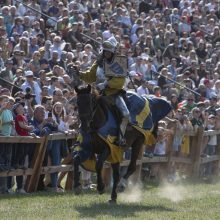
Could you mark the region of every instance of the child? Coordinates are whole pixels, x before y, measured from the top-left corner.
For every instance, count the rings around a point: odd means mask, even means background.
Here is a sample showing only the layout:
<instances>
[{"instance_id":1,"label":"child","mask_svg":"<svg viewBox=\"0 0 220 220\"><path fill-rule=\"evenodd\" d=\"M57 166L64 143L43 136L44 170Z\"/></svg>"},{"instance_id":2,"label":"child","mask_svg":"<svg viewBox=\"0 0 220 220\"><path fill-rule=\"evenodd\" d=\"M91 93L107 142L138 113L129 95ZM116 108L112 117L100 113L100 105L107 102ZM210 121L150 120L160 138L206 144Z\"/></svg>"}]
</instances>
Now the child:
<instances>
[{"instance_id":1,"label":"child","mask_svg":"<svg viewBox=\"0 0 220 220\"><path fill-rule=\"evenodd\" d=\"M15 117L15 129L18 135L23 136L29 136L29 132L30 132L35 128L32 126L28 125L28 122L25 116L24 115L25 110L24 108L24 104L22 103L16 103L13 107L13 109ZM14 154L15 158L13 162L14 162L16 166L20 167L24 167L25 159L27 153L26 146L23 144L18 144L16 147ZM19 193L24 194L26 193L22 186L23 184L23 176L17 176L16 179L17 184L17 188L16 192Z\"/></svg>"},{"instance_id":2,"label":"child","mask_svg":"<svg viewBox=\"0 0 220 220\"><path fill-rule=\"evenodd\" d=\"M14 101L15 100L11 97L5 95L1 95L3 96L0 96L0 107L1 105L0 117L1 125L0 136L10 136L14 122L13 121L13 116L11 110L11 105ZM12 144L6 143L8 144L1 143L0 150L0 170L4 171L5 170L9 170L11 165L11 156ZM9 193L7 185L7 177L0 177L0 194L2 194Z\"/></svg>"},{"instance_id":3,"label":"child","mask_svg":"<svg viewBox=\"0 0 220 220\"><path fill-rule=\"evenodd\" d=\"M163 127L159 127L158 130L157 136L157 140L154 150L154 155L157 156L164 156L166 153L167 137L165 134L164 129Z\"/></svg>"}]
</instances>

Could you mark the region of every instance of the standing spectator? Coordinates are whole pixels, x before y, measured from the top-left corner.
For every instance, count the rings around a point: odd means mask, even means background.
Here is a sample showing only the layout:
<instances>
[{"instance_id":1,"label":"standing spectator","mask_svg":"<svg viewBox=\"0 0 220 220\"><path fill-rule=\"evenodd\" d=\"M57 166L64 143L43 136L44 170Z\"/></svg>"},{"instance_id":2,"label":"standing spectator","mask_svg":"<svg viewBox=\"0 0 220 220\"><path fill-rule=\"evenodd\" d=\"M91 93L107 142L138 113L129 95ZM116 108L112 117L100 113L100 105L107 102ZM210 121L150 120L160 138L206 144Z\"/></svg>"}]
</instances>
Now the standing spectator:
<instances>
[{"instance_id":1,"label":"standing spectator","mask_svg":"<svg viewBox=\"0 0 220 220\"><path fill-rule=\"evenodd\" d=\"M201 116L201 112L199 108L197 107L196 107L192 109L192 115L191 122L192 126L196 129L199 127L202 127L203 125L203 121Z\"/></svg>"},{"instance_id":2,"label":"standing spectator","mask_svg":"<svg viewBox=\"0 0 220 220\"><path fill-rule=\"evenodd\" d=\"M28 125L28 123L27 119L24 115L25 111L24 108L24 104L20 103L16 103L13 107L13 111L15 116L15 128L17 135L22 136L29 136L29 131L30 133L33 129L33 126ZM16 168L24 168L25 158L28 152L27 149L28 145L27 147L25 144L18 144L14 146L13 145L12 162L13 166ZM17 186L16 192L22 194L26 194L26 192L23 188L23 176L16 176L16 180ZM12 178L8 178L8 184L11 189L11 185Z\"/></svg>"},{"instance_id":3,"label":"standing spectator","mask_svg":"<svg viewBox=\"0 0 220 220\"><path fill-rule=\"evenodd\" d=\"M3 95L1 96L0 97L0 104L1 108L0 111L0 121L1 123L0 136L6 136L6 137L11 135L13 124L14 126L13 116L11 110L11 108L14 102L14 99L10 97ZM5 170L10 170L11 162L12 144L8 143L1 143L0 150L0 170L4 171ZM5 194L9 193L7 185L7 177L0 177L0 194Z\"/></svg>"}]
</instances>

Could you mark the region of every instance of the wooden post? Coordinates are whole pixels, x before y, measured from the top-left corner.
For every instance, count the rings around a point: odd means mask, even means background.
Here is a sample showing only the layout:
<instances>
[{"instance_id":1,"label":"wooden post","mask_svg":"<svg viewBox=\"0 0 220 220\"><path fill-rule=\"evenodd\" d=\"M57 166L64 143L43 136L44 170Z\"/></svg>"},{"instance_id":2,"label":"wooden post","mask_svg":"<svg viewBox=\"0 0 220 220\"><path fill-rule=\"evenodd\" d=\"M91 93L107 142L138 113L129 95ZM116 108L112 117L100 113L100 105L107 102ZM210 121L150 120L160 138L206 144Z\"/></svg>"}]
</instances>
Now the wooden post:
<instances>
[{"instance_id":1,"label":"wooden post","mask_svg":"<svg viewBox=\"0 0 220 220\"><path fill-rule=\"evenodd\" d=\"M201 155L203 150L204 142L203 144L204 138L204 128L199 127L198 129L197 136L197 145L195 140L194 142L195 144L195 146L191 146L195 148L194 154L194 158L192 158L194 162L193 169L193 174L195 177L199 177L200 172L201 160Z\"/></svg>"},{"instance_id":2,"label":"wooden post","mask_svg":"<svg viewBox=\"0 0 220 220\"><path fill-rule=\"evenodd\" d=\"M32 160L31 164L31 168L33 168L33 174L30 176L28 176L26 181L25 188L27 192L35 192L37 189L39 178L42 170L42 166L46 150L48 139L48 137L41 138L42 140L42 142L41 143L36 145L35 154L34 152L34 157Z\"/></svg>"},{"instance_id":3,"label":"wooden post","mask_svg":"<svg viewBox=\"0 0 220 220\"><path fill-rule=\"evenodd\" d=\"M192 140L190 142L190 158L192 162L190 166L190 171L189 169L190 176L193 176L194 172L194 165L197 152L198 136L198 129L197 129L195 134L194 135L193 137L192 135Z\"/></svg>"}]
</instances>

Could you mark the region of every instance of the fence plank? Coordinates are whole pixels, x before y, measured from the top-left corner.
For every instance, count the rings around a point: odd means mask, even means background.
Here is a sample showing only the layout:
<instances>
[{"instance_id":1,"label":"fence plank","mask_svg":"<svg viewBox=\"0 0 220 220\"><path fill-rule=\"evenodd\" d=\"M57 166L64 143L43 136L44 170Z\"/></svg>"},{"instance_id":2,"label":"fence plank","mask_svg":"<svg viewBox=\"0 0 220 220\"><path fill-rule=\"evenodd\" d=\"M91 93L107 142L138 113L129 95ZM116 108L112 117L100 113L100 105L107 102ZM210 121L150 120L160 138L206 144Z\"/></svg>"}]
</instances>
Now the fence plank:
<instances>
[{"instance_id":1,"label":"fence plank","mask_svg":"<svg viewBox=\"0 0 220 220\"><path fill-rule=\"evenodd\" d=\"M202 158L201 159L201 164L203 164L211 162L219 161L219 156L217 155L213 155L211 156L206 157Z\"/></svg>"},{"instance_id":2,"label":"fence plank","mask_svg":"<svg viewBox=\"0 0 220 220\"><path fill-rule=\"evenodd\" d=\"M46 174L60 172L66 172L73 171L74 169L73 165L60 165L58 166L52 166L42 167L41 175L42 174Z\"/></svg>"},{"instance_id":3,"label":"fence plank","mask_svg":"<svg viewBox=\"0 0 220 220\"><path fill-rule=\"evenodd\" d=\"M0 172L0 177L15 176L30 175L34 174L33 173L33 169L29 168L27 169L18 169L6 171Z\"/></svg>"},{"instance_id":4,"label":"fence plank","mask_svg":"<svg viewBox=\"0 0 220 220\"><path fill-rule=\"evenodd\" d=\"M38 137L34 138L36 137L24 136L13 136L5 137L1 136L0 141L0 143L39 143L39 144L45 139L43 138Z\"/></svg>"},{"instance_id":5,"label":"fence plank","mask_svg":"<svg viewBox=\"0 0 220 220\"><path fill-rule=\"evenodd\" d=\"M31 168L33 168L33 174L30 176L28 176L26 181L25 188L27 192L35 192L37 189L39 178L41 173L42 167L43 162L46 150L48 137L44 137L41 143L36 146L34 157L31 163Z\"/></svg>"}]
</instances>

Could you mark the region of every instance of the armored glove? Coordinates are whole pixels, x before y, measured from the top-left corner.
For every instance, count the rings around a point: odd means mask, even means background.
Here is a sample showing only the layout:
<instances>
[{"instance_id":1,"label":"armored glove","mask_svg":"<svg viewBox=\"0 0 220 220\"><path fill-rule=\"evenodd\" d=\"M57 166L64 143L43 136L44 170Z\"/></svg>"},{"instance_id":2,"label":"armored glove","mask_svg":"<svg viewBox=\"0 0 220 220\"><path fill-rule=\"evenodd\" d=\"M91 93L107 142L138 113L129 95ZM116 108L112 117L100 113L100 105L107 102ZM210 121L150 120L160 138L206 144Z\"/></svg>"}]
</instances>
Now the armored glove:
<instances>
[{"instance_id":1,"label":"armored glove","mask_svg":"<svg viewBox=\"0 0 220 220\"><path fill-rule=\"evenodd\" d=\"M96 84L98 85L96 86L98 90L102 91L103 90L107 87L108 83L106 79L103 83Z\"/></svg>"},{"instance_id":2,"label":"armored glove","mask_svg":"<svg viewBox=\"0 0 220 220\"><path fill-rule=\"evenodd\" d=\"M103 53L101 53L97 56L99 57L97 58L96 62L100 68L101 67L103 66L103 60L104 58Z\"/></svg>"}]
</instances>

